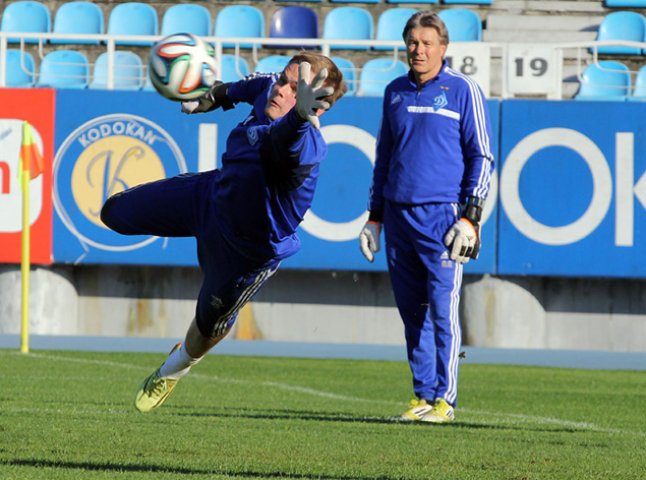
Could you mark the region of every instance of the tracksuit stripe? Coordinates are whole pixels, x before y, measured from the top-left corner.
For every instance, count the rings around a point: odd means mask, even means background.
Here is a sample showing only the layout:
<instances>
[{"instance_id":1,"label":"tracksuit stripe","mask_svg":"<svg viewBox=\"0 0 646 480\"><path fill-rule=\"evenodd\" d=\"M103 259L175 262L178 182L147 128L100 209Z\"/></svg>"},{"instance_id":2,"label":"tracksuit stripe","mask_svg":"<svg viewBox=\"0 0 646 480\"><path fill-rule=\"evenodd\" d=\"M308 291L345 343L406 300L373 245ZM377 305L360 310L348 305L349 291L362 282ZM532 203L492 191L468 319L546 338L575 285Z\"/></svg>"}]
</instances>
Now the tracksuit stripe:
<instances>
[{"instance_id":1,"label":"tracksuit stripe","mask_svg":"<svg viewBox=\"0 0 646 480\"><path fill-rule=\"evenodd\" d=\"M450 316L451 340L451 345L449 355L449 360L447 370L447 391L444 397L449 403L454 404L457 397L457 389L459 352L461 344L461 334L459 322L459 309L460 293L462 277L463 265L456 263L456 267L454 271L453 288L451 293Z\"/></svg>"}]
</instances>

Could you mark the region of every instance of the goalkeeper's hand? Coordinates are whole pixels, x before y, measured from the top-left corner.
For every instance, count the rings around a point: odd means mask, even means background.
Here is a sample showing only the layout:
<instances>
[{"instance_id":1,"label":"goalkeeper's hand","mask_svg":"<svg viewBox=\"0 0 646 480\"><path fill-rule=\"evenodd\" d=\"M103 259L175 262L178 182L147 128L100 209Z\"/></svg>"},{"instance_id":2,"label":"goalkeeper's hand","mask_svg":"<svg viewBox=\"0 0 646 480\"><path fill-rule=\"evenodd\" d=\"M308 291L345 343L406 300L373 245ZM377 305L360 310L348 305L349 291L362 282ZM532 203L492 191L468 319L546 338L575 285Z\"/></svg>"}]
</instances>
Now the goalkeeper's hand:
<instances>
[{"instance_id":1,"label":"goalkeeper's hand","mask_svg":"<svg viewBox=\"0 0 646 480\"><path fill-rule=\"evenodd\" d=\"M444 242L450 251L450 258L455 261L462 264L466 263L472 258L477 259L480 248L480 226L463 217L453 224L447 233L444 238Z\"/></svg>"},{"instance_id":2,"label":"goalkeeper's hand","mask_svg":"<svg viewBox=\"0 0 646 480\"><path fill-rule=\"evenodd\" d=\"M365 258L370 262L374 262L374 254L380 250L380 244L381 222L368 221L363 228L359 235L360 245L360 249Z\"/></svg>"},{"instance_id":3,"label":"goalkeeper's hand","mask_svg":"<svg viewBox=\"0 0 646 480\"><path fill-rule=\"evenodd\" d=\"M227 93L228 85L220 81L215 81L208 91L196 99L189 101L183 101L181 104L181 111L188 114L201 113L208 112L216 109L222 107L225 111L235 106L228 98Z\"/></svg>"},{"instance_id":4,"label":"goalkeeper's hand","mask_svg":"<svg viewBox=\"0 0 646 480\"><path fill-rule=\"evenodd\" d=\"M330 95L335 91L332 87L324 87L322 86L328 75L327 69L323 68L317 74L310 82L311 66L309 62L303 62L299 64L299 75L296 96L296 111L301 118L310 122L316 128L320 128L320 123L316 112L320 109L328 110L331 104L321 99Z\"/></svg>"}]
</instances>

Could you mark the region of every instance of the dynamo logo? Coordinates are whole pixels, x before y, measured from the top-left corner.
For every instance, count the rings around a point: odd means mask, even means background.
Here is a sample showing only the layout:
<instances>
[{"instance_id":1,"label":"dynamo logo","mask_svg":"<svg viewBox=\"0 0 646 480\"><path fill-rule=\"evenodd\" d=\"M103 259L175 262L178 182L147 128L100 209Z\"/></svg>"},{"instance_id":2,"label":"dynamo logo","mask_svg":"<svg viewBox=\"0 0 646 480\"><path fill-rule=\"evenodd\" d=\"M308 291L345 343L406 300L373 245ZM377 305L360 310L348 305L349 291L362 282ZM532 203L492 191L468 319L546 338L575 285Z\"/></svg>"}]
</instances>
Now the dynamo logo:
<instances>
[{"instance_id":1,"label":"dynamo logo","mask_svg":"<svg viewBox=\"0 0 646 480\"><path fill-rule=\"evenodd\" d=\"M65 139L55 156L53 176L54 186L54 205L57 213L66 227L79 241L87 254L91 247L114 252L134 250L145 246L159 239L155 237L135 236L121 236L108 229L100 220L100 210L106 199L110 196L140 184L173 176L187 171L185 160L180 149L168 133L150 120L130 114L112 114L96 118L80 126Z\"/></svg>"}]
</instances>

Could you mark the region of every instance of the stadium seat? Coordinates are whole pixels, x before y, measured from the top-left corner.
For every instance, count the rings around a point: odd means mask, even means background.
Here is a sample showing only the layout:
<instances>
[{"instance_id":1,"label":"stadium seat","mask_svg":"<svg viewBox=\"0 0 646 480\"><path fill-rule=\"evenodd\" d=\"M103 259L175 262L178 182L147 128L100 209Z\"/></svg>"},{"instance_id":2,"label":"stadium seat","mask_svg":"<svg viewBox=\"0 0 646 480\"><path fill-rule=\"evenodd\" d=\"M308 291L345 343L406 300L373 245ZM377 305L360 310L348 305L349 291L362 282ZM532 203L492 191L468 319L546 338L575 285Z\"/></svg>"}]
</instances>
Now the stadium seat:
<instances>
[{"instance_id":1,"label":"stadium seat","mask_svg":"<svg viewBox=\"0 0 646 480\"><path fill-rule=\"evenodd\" d=\"M156 9L148 4L137 2L129 2L116 5L111 12L109 17L107 33L114 35L131 35L135 36L150 35L157 35L158 31L158 19ZM153 44L153 41L125 40L115 42L116 45L142 45L149 46Z\"/></svg>"},{"instance_id":2,"label":"stadium seat","mask_svg":"<svg viewBox=\"0 0 646 480\"><path fill-rule=\"evenodd\" d=\"M620 11L607 14L600 24L596 40L598 41L621 40L639 42L643 42L646 37L646 18L642 15L636 12L626 11ZM621 46L601 46L597 48L598 53L603 54L636 55L641 55L643 50L639 47Z\"/></svg>"},{"instance_id":3,"label":"stadium seat","mask_svg":"<svg viewBox=\"0 0 646 480\"><path fill-rule=\"evenodd\" d=\"M479 15L472 10L460 8L442 10L438 14L445 24L449 32L449 38L450 42L469 42L482 40L482 21Z\"/></svg>"},{"instance_id":4,"label":"stadium seat","mask_svg":"<svg viewBox=\"0 0 646 480\"><path fill-rule=\"evenodd\" d=\"M45 55L41 62L40 69L40 74L36 86L40 87L63 88L71 88L82 89L88 87L89 69L89 64L85 55L77 51L69 50L56 50Z\"/></svg>"},{"instance_id":5,"label":"stadium seat","mask_svg":"<svg viewBox=\"0 0 646 480\"><path fill-rule=\"evenodd\" d=\"M201 5L185 3L186 4L177 4L170 7L163 15L160 35L165 36L178 33L190 33L199 36L209 36L211 32L211 18L209 10L205 7Z\"/></svg>"},{"instance_id":6,"label":"stadium seat","mask_svg":"<svg viewBox=\"0 0 646 480\"><path fill-rule=\"evenodd\" d=\"M62 34L104 34L104 19L103 12L99 6L93 3L85 1L75 1L62 4L56 12L53 29L53 33ZM50 43L55 44L65 43L70 44L99 44L100 42L96 40L66 40L52 39Z\"/></svg>"},{"instance_id":7,"label":"stadium seat","mask_svg":"<svg viewBox=\"0 0 646 480\"><path fill-rule=\"evenodd\" d=\"M402 37L402 32L408 20L418 10L411 8L389 8L391 9L384 10L378 19L376 40L400 41L402 49L403 51L405 48L405 44ZM374 50L387 50L392 48L390 47L379 47L375 46Z\"/></svg>"},{"instance_id":8,"label":"stadium seat","mask_svg":"<svg viewBox=\"0 0 646 480\"><path fill-rule=\"evenodd\" d=\"M622 101L626 99L630 92L630 75L628 67L620 62L609 60L604 60L597 63L588 65L582 75L580 87L578 92L574 98L577 100L615 100Z\"/></svg>"},{"instance_id":9,"label":"stadium seat","mask_svg":"<svg viewBox=\"0 0 646 480\"><path fill-rule=\"evenodd\" d=\"M632 8L646 8L646 0L605 0L605 6L611 8L625 8L623 7Z\"/></svg>"},{"instance_id":10,"label":"stadium seat","mask_svg":"<svg viewBox=\"0 0 646 480\"><path fill-rule=\"evenodd\" d=\"M302 6L285 6L274 11L270 18L269 33L269 38L308 39L315 39L319 37L318 28L318 18L316 12L310 8ZM278 45L277 48L305 48L301 45L282 46Z\"/></svg>"},{"instance_id":11,"label":"stadium seat","mask_svg":"<svg viewBox=\"0 0 646 480\"><path fill-rule=\"evenodd\" d=\"M324 20L323 33L323 39L367 40L373 40L373 16L365 9L360 7L346 6L334 8L328 12ZM331 44L330 49L342 49L365 50L369 49L369 46L351 46L347 44Z\"/></svg>"},{"instance_id":12,"label":"stadium seat","mask_svg":"<svg viewBox=\"0 0 646 480\"><path fill-rule=\"evenodd\" d=\"M342 57L334 56L330 58L337 66L340 70L343 75L345 81L347 85L348 89L345 95L348 96L352 96L356 95L357 89L357 71L356 67L351 60Z\"/></svg>"},{"instance_id":13,"label":"stadium seat","mask_svg":"<svg viewBox=\"0 0 646 480\"><path fill-rule=\"evenodd\" d=\"M406 64L399 60L395 60L392 58L376 58L368 61L364 64L361 73L357 95L366 96L383 96L385 87L393 80L398 77L407 74L409 69Z\"/></svg>"},{"instance_id":14,"label":"stadium seat","mask_svg":"<svg viewBox=\"0 0 646 480\"><path fill-rule=\"evenodd\" d=\"M113 89L118 90L138 90L143 87L144 79L144 72L143 63L140 57L136 53L129 51L114 51L114 62ZM92 89L108 89L108 53L104 52L98 56L94 67L94 73L92 81L88 87Z\"/></svg>"},{"instance_id":15,"label":"stadium seat","mask_svg":"<svg viewBox=\"0 0 646 480\"><path fill-rule=\"evenodd\" d=\"M642 66L637 75L635 82L634 90L631 96L628 97L628 100L633 101L646 101L646 65Z\"/></svg>"},{"instance_id":16,"label":"stadium seat","mask_svg":"<svg viewBox=\"0 0 646 480\"><path fill-rule=\"evenodd\" d=\"M15 49L8 49L6 59L6 72L5 85L8 87L19 87L24 88L33 87L35 82L35 64L32 55L28 52Z\"/></svg>"},{"instance_id":17,"label":"stadium seat","mask_svg":"<svg viewBox=\"0 0 646 480\"><path fill-rule=\"evenodd\" d=\"M254 72L264 72L268 73L275 72L282 72L282 71L288 63L292 56L282 55L271 55L266 57L261 58L256 65Z\"/></svg>"},{"instance_id":18,"label":"stadium seat","mask_svg":"<svg viewBox=\"0 0 646 480\"><path fill-rule=\"evenodd\" d=\"M5 7L0 25L0 32L20 32L51 33L51 16L49 8L43 3L36 1L17 1L10 3ZM20 39L13 37L8 37L8 43L19 43ZM38 43L38 39L25 39L25 43Z\"/></svg>"},{"instance_id":19,"label":"stadium seat","mask_svg":"<svg viewBox=\"0 0 646 480\"><path fill-rule=\"evenodd\" d=\"M250 73L249 63L242 57L230 54L223 54L221 61L221 67L220 80L225 83L232 82L239 80Z\"/></svg>"},{"instance_id":20,"label":"stadium seat","mask_svg":"<svg viewBox=\"0 0 646 480\"><path fill-rule=\"evenodd\" d=\"M216 17L214 36L218 37L249 38L261 38L265 36L265 20L262 11L255 7L247 5L229 5L221 9ZM236 45L230 42L226 42L222 45L226 48L232 48ZM239 44L241 48L252 48L252 43Z\"/></svg>"}]
</instances>

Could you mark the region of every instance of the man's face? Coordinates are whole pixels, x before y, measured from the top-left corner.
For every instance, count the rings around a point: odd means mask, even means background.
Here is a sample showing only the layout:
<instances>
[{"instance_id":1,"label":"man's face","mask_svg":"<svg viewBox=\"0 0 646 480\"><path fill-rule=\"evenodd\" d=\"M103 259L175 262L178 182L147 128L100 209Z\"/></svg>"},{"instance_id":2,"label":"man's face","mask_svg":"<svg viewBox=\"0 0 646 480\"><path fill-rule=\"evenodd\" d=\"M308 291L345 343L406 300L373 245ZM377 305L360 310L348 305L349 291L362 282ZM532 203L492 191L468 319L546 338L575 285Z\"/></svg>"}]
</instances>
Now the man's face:
<instances>
[{"instance_id":1,"label":"man's face","mask_svg":"<svg viewBox=\"0 0 646 480\"><path fill-rule=\"evenodd\" d=\"M440 38L438 33L434 28L426 27L417 27L409 31L406 44L407 46L407 57L409 65L420 83L426 82L436 76L439 72L447 46L440 44Z\"/></svg>"},{"instance_id":2,"label":"man's face","mask_svg":"<svg viewBox=\"0 0 646 480\"><path fill-rule=\"evenodd\" d=\"M298 79L298 72L299 68L298 64L293 63L288 65L283 71L277 82L273 85L265 110L265 114L270 120L275 120L287 114L296 104L296 95Z\"/></svg>"}]
</instances>

